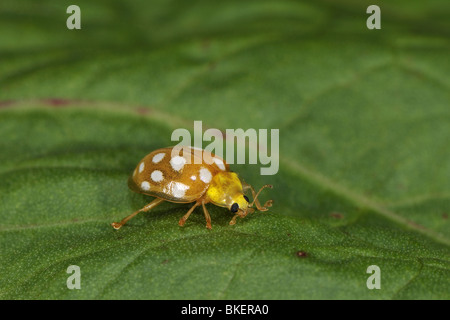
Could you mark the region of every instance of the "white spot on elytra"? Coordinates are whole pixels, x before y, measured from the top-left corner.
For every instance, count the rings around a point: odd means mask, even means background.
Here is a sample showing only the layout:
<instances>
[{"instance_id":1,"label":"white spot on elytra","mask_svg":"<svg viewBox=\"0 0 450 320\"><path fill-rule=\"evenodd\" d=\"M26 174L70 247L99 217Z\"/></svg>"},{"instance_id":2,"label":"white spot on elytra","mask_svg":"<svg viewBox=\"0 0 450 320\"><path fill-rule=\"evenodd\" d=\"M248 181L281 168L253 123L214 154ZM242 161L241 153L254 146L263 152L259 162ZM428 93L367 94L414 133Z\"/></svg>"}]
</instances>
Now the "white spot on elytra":
<instances>
[{"instance_id":1,"label":"white spot on elytra","mask_svg":"<svg viewBox=\"0 0 450 320\"><path fill-rule=\"evenodd\" d=\"M196 181L197 177L194 175L193 174L190 178L192 179L190 180Z\"/></svg>"},{"instance_id":2,"label":"white spot on elytra","mask_svg":"<svg viewBox=\"0 0 450 320\"><path fill-rule=\"evenodd\" d=\"M186 159L180 156L174 156L170 161L170 163L172 167L175 171L180 171L184 166L186 162Z\"/></svg>"},{"instance_id":3,"label":"white spot on elytra","mask_svg":"<svg viewBox=\"0 0 450 320\"><path fill-rule=\"evenodd\" d=\"M159 153L155 155L152 159L153 163L155 163L155 164L160 162L165 156L165 153Z\"/></svg>"},{"instance_id":4,"label":"white spot on elytra","mask_svg":"<svg viewBox=\"0 0 450 320\"><path fill-rule=\"evenodd\" d=\"M199 172L200 174L200 180L201 180L205 183L209 183L211 180L212 179L212 175L210 171L209 170L205 168L201 168Z\"/></svg>"},{"instance_id":5,"label":"white spot on elytra","mask_svg":"<svg viewBox=\"0 0 450 320\"><path fill-rule=\"evenodd\" d=\"M158 170L154 170L151 174L151 179L156 182L159 182L163 180L163 174L162 172Z\"/></svg>"},{"instance_id":6,"label":"white spot on elytra","mask_svg":"<svg viewBox=\"0 0 450 320\"><path fill-rule=\"evenodd\" d=\"M179 182L174 182L172 189L172 195L177 198L182 198L184 197L186 192L189 188L189 186Z\"/></svg>"},{"instance_id":7,"label":"white spot on elytra","mask_svg":"<svg viewBox=\"0 0 450 320\"><path fill-rule=\"evenodd\" d=\"M150 189L150 185L148 181L143 181L141 184L141 189L145 191L151 190Z\"/></svg>"},{"instance_id":8,"label":"white spot on elytra","mask_svg":"<svg viewBox=\"0 0 450 320\"><path fill-rule=\"evenodd\" d=\"M139 173L143 173L141 172L143 171L145 166L144 162L142 162L139 167Z\"/></svg>"},{"instance_id":9,"label":"white spot on elytra","mask_svg":"<svg viewBox=\"0 0 450 320\"><path fill-rule=\"evenodd\" d=\"M224 163L221 159L217 158L214 158L213 160L214 162L219 168L220 169L224 171L226 168Z\"/></svg>"}]
</instances>

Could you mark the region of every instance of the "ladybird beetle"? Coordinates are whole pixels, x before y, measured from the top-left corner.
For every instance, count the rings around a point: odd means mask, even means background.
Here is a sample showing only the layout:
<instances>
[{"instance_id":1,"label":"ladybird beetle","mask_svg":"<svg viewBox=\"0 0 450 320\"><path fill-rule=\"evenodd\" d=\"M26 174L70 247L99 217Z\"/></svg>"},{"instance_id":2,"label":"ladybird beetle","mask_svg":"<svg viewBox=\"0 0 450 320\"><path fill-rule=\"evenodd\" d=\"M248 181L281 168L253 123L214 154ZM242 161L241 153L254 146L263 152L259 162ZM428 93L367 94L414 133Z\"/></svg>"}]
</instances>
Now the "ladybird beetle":
<instances>
[{"instance_id":1,"label":"ladybird beetle","mask_svg":"<svg viewBox=\"0 0 450 320\"><path fill-rule=\"evenodd\" d=\"M115 222L111 224L114 229L119 229L128 221L139 213L148 211L165 201L177 203L195 203L179 221L179 225L183 226L190 215L197 206L202 206L206 220L206 227L211 230L211 218L205 206L208 203L227 208L235 214L229 224L234 225L238 216L243 218L248 214L254 212L253 205L260 211L267 211L274 201L269 200L262 207L257 198L260 192L267 187L272 188L272 185L265 185L256 193L252 186L241 180L235 172L230 171L229 165L222 158L202 149L191 147L176 147L160 148L152 152L141 160L128 180L128 185L130 189L136 192L155 197L153 201L141 209L124 218L121 222ZM250 204L248 197L244 193L248 188L252 191L253 200Z\"/></svg>"}]
</instances>

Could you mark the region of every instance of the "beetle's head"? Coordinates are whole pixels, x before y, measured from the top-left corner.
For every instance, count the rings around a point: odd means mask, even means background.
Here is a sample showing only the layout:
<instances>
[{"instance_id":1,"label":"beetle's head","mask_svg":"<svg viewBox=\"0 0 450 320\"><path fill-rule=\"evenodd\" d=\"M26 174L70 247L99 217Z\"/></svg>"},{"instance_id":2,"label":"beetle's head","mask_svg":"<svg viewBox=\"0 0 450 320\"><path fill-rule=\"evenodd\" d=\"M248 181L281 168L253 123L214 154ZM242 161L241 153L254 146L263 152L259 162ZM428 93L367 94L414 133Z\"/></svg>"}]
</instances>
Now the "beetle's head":
<instances>
[{"instance_id":1,"label":"beetle's head","mask_svg":"<svg viewBox=\"0 0 450 320\"><path fill-rule=\"evenodd\" d=\"M256 203L257 209L264 211L268 209L260 206L256 199L261 191L262 190L267 187L272 187L268 185L263 186L254 197L253 201L250 204L248 197L243 192L242 184L236 173L232 172L220 172L214 176L207 191L207 195L211 202L219 206L228 208L235 216L232 221L235 221L236 216L243 218L248 214L254 212L255 209L251 207Z\"/></svg>"},{"instance_id":2,"label":"beetle's head","mask_svg":"<svg viewBox=\"0 0 450 320\"><path fill-rule=\"evenodd\" d=\"M240 217L244 217L249 213L253 212L254 211L249 205L249 200L247 196L241 193L239 193L232 197L229 206L229 210L233 213L239 215Z\"/></svg>"}]
</instances>

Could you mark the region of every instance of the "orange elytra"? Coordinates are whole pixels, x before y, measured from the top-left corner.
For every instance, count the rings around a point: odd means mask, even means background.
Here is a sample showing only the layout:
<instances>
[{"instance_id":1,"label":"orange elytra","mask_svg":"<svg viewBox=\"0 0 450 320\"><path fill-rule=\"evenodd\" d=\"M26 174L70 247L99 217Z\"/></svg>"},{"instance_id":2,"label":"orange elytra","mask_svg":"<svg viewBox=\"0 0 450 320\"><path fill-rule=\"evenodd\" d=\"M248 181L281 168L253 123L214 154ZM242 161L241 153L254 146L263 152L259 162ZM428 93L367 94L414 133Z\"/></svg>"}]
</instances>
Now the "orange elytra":
<instances>
[{"instance_id":1,"label":"orange elytra","mask_svg":"<svg viewBox=\"0 0 450 320\"><path fill-rule=\"evenodd\" d=\"M229 165L222 158L202 149L191 147L169 147L155 150L143 158L138 164L128 182L130 189L136 192L155 197L153 201L141 209L126 217L120 222L111 224L115 229L119 229L128 221L139 213L148 211L165 201L177 203L195 203L179 221L179 225L183 226L190 215L197 206L202 206L206 220L206 227L211 230L211 219L205 205L211 203L220 207L228 208L234 215L229 224L234 225L238 216L243 218L248 214L254 212L253 204L260 211L267 211L274 201L268 200L262 207L257 198L260 192L267 187L272 188L272 185L264 185L257 193L253 188L238 177L237 173L230 171ZM252 192L253 200L250 204L248 197L243 193L248 190Z\"/></svg>"}]
</instances>

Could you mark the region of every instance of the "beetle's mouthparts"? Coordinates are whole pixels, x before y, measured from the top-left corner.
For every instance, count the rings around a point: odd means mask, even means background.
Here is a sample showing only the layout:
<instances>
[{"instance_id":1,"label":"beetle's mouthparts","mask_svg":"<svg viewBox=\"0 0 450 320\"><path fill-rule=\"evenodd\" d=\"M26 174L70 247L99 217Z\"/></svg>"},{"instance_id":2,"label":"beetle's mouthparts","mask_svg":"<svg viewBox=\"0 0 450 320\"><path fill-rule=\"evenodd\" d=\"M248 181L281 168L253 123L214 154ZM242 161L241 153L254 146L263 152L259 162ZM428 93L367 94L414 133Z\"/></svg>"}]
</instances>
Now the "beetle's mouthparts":
<instances>
[{"instance_id":1,"label":"beetle's mouthparts","mask_svg":"<svg viewBox=\"0 0 450 320\"><path fill-rule=\"evenodd\" d=\"M247 215L252 213L256 210L254 208L250 208L250 207L245 210L239 209L238 213L236 214L238 215L242 218L243 218Z\"/></svg>"}]
</instances>

